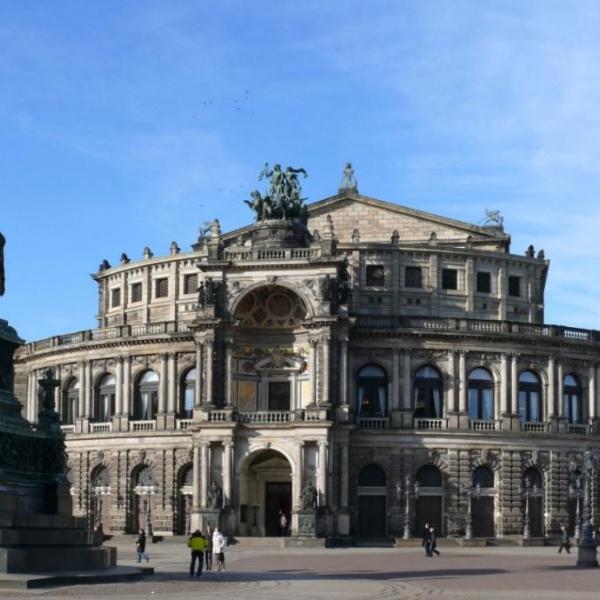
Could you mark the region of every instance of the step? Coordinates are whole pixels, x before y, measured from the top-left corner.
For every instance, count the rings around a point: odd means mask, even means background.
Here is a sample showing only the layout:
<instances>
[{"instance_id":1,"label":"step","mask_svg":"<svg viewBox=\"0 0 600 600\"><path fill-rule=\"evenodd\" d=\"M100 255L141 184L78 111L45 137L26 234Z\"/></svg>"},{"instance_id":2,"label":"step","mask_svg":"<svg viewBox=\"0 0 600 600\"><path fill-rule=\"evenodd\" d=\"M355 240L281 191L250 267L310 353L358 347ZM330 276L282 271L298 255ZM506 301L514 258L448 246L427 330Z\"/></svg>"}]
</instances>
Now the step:
<instances>
[{"instance_id":1,"label":"step","mask_svg":"<svg viewBox=\"0 0 600 600\"><path fill-rule=\"evenodd\" d=\"M276 537L261 537L239 536L229 537L229 545L239 547L275 547L284 548L284 540L290 538Z\"/></svg>"},{"instance_id":2,"label":"step","mask_svg":"<svg viewBox=\"0 0 600 600\"><path fill-rule=\"evenodd\" d=\"M0 528L0 546L19 546L23 545L30 546L84 546L99 545L98 535L83 529L17 528Z\"/></svg>"},{"instance_id":3,"label":"step","mask_svg":"<svg viewBox=\"0 0 600 600\"><path fill-rule=\"evenodd\" d=\"M75 529L85 529L87 526L87 520L82 517L76 517L60 515L39 514L37 513L26 514L10 513L0 511L0 528L30 528Z\"/></svg>"}]
</instances>

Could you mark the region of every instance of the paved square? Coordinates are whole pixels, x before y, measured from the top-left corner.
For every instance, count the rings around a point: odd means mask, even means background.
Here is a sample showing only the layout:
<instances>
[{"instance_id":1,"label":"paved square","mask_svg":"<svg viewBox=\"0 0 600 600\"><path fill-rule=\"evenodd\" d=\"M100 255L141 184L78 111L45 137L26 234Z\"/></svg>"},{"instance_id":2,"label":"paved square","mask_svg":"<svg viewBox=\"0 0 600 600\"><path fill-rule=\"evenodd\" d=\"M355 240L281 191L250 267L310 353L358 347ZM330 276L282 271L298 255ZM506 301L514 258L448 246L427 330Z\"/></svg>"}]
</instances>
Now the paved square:
<instances>
[{"instance_id":1,"label":"paved square","mask_svg":"<svg viewBox=\"0 0 600 600\"><path fill-rule=\"evenodd\" d=\"M449 548L441 547L440 558L425 558L420 548L281 549L272 547L230 547L227 556L227 571L205 573L201 579L190 579L187 574L188 552L184 540L180 538L149 546L150 562L157 574L141 582L74 587L24 592L0 592L0 598L47 598L132 600L154 598L196 599L202 597L279 600L328 598L339 599L379 598L408 600L435 597L454 599L526 600L545 599L595 599L599 598L600 569L579 569L575 567L576 553L558 555L555 548ZM118 546L121 564L134 564L134 547L129 538L122 537L110 543Z\"/></svg>"}]
</instances>

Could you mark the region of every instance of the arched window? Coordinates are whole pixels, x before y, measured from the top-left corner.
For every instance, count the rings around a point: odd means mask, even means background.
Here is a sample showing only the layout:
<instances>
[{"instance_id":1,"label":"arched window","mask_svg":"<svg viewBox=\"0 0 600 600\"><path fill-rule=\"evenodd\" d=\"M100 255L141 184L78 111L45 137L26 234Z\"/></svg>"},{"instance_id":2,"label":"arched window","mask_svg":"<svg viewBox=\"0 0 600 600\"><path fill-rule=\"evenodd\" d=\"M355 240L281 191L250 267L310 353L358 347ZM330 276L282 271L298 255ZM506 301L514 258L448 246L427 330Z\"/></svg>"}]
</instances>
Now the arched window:
<instances>
[{"instance_id":1,"label":"arched window","mask_svg":"<svg viewBox=\"0 0 600 600\"><path fill-rule=\"evenodd\" d=\"M570 374L565 376L563 382L563 398L564 414L569 423L573 423L577 424L583 422L582 405L582 393L580 384L577 378L573 375Z\"/></svg>"},{"instance_id":2,"label":"arched window","mask_svg":"<svg viewBox=\"0 0 600 600\"><path fill-rule=\"evenodd\" d=\"M440 470L436 467L432 465L425 465L418 470L416 477L416 482L420 487L437 488L442 487L442 476Z\"/></svg>"},{"instance_id":3,"label":"arched window","mask_svg":"<svg viewBox=\"0 0 600 600\"><path fill-rule=\"evenodd\" d=\"M77 379L72 378L65 389L63 390L61 407L60 412L61 424L68 425L74 424L77 416L77 411L79 400L79 383Z\"/></svg>"},{"instance_id":4,"label":"arched window","mask_svg":"<svg viewBox=\"0 0 600 600\"><path fill-rule=\"evenodd\" d=\"M191 487L193 484L193 470L192 465L185 465L181 470L179 479L180 483L180 487Z\"/></svg>"},{"instance_id":5,"label":"arched window","mask_svg":"<svg viewBox=\"0 0 600 600\"><path fill-rule=\"evenodd\" d=\"M441 374L435 367L425 366L418 369L415 374L414 385L414 393L415 409L414 416L417 418L443 418L443 382Z\"/></svg>"},{"instance_id":6,"label":"arched window","mask_svg":"<svg viewBox=\"0 0 600 600\"><path fill-rule=\"evenodd\" d=\"M155 420L158 409L158 394L159 378L156 372L147 369L140 377L136 386L135 395L135 406L134 415L137 420Z\"/></svg>"},{"instance_id":7,"label":"arched window","mask_svg":"<svg viewBox=\"0 0 600 600\"><path fill-rule=\"evenodd\" d=\"M530 467L525 470L523 481L525 487L533 489L537 491L541 491L543 484L543 480L540 471L534 467Z\"/></svg>"},{"instance_id":8,"label":"arched window","mask_svg":"<svg viewBox=\"0 0 600 600\"><path fill-rule=\"evenodd\" d=\"M96 387L94 412L93 417L96 422L106 422L110 421L115 409L115 388L116 384L115 377L111 374L105 374L99 381Z\"/></svg>"},{"instance_id":9,"label":"arched window","mask_svg":"<svg viewBox=\"0 0 600 600\"><path fill-rule=\"evenodd\" d=\"M91 478L91 485L92 489L101 488L108 488L110 485L110 476L107 468L103 466L99 466L93 471Z\"/></svg>"},{"instance_id":10,"label":"arched window","mask_svg":"<svg viewBox=\"0 0 600 600\"><path fill-rule=\"evenodd\" d=\"M134 479L136 486L147 487L155 486L154 477L152 466L144 465L137 471L135 479Z\"/></svg>"},{"instance_id":11,"label":"arched window","mask_svg":"<svg viewBox=\"0 0 600 600\"><path fill-rule=\"evenodd\" d=\"M541 386L538 376L533 372L528 370L522 372L519 376L519 414L522 421L533 422L541 422L543 417L541 393Z\"/></svg>"},{"instance_id":12,"label":"arched window","mask_svg":"<svg viewBox=\"0 0 600 600\"><path fill-rule=\"evenodd\" d=\"M476 368L470 372L468 382L468 407L470 420L494 420L494 401L493 380L491 374L485 368Z\"/></svg>"},{"instance_id":13,"label":"arched window","mask_svg":"<svg viewBox=\"0 0 600 600\"><path fill-rule=\"evenodd\" d=\"M388 389L387 375L383 369L375 365L368 365L361 368L358 373L357 380L357 392L358 390L357 407L358 413L360 417L385 417L387 414L387 387Z\"/></svg>"},{"instance_id":14,"label":"arched window","mask_svg":"<svg viewBox=\"0 0 600 600\"><path fill-rule=\"evenodd\" d=\"M386 478L385 473L382 468L373 464L372 465L368 465L361 469L358 479L358 487L385 487L386 483Z\"/></svg>"},{"instance_id":15,"label":"arched window","mask_svg":"<svg viewBox=\"0 0 600 600\"><path fill-rule=\"evenodd\" d=\"M181 389L179 414L180 418L192 418L195 401L196 371L195 367L187 371L187 372L182 380Z\"/></svg>"},{"instance_id":16,"label":"arched window","mask_svg":"<svg viewBox=\"0 0 600 600\"><path fill-rule=\"evenodd\" d=\"M493 471L489 468L485 466L481 466L476 468L473 472L472 479L473 487L478 485L482 488L494 488L494 475Z\"/></svg>"}]
</instances>

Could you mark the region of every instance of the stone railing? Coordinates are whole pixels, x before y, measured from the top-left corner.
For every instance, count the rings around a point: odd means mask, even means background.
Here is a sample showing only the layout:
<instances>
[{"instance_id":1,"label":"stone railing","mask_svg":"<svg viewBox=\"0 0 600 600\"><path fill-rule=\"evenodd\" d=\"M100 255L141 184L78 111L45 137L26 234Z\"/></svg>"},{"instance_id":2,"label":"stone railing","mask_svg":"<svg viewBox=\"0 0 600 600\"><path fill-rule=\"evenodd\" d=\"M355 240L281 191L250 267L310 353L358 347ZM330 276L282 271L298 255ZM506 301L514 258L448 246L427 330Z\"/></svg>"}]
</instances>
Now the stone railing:
<instances>
[{"instance_id":1,"label":"stone railing","mask_svg":"<svg viewBox=\"0 0 600 600\"><path fill-rule=\"evenodd\" d=\"M291 411L259 411L253 412L247 411L249 412L239 412L237 415L237 420L241 423L258 423L262 424L285 423L292 421L294 418L294 413Z\"/></svg>"},{"instance_id":2,"label":"stone railing","mask_svg":"<svg viewBox=\"0 0 600 600\"><path fill-rule=\"evenodd\" d=\"M207 420L210 422L226 422L230 421L232 416L232 412L228 410L212 410L207 413Z\"/></svg>"},{"instance_id":3,"label":"stone railing","mask_svg":"<svg viewBox=\"0 0 600 600\"><path fill-rule=\"evenodd\" d=\"M156 420L135 420L135 421L129 421L130 431L139 432L154 431L156 428Z\"/></svg>"},{"instance_id":4,"label":"stone railing","mask_svg":"<svg viewBox=\"0 0 600 600\"><path fill-rule=\"evenodd\" d=\"M112 431L112 422L92 422L88 425L90 425L90 433L108 433Z\"/></svg>"},{"instance_id":5,"label":"stone railing","mask_svg":"<svg viewBox=\"0 0 600 600\"><path fill-rule=\"evenodd\" d=\"M378 329L403 329L436 332L461 332L479 334L510 336L520 335L530 337L560 338L574 342L593 342L600 343L600 331L580 329L553 325L543 325L506 321L448 318L393 316L358 316L357 326ZM48 338L26 344L29 353L44 351L57 347L69 346L89 342L100 342L132 337L154 336L172 333L189 333L189 328L185 322L165 321L131 325L122 325L93 330L87 330ZM292 253L314 251L310 249L288 249L268 251L260 251L261 253L274 252ZM298 254L297 258L307 259Z\"/></svg>"},{"instance_id":6,"label":"stone railing","mask_svg":"<svg viewBox=\"0 0 600 600\"><path fill-rule=\"evenodd\" d=\"M75 431L75 425L73 424L65 424L60 426L61 430L64 434L74 433Z\"/></svg>"},{"instance_id":7,"label":"stone railing","mask_svg":"<svg viewBox=\"0 0 600 600\"><path fill-rule=\"evenodd\" d=\"M384 417L357 417L357 424L360 428L369 429L385 429L389 427L389 419Z\"/></svg>"},{"instance_id":8,"label":"stone railing","mask_svg":"<svg viewBox=\"0 0 600 600\"><path fill-rule=\"evenodd\" d=\"M447 419L434 419L418 418L414 418L414 425L416 429L425 430L440 430L447 429Z\"/></svg>"},{"instance_id":9,"label":"stone railing","mask_svg":"<svg viewBox=\"0 0 600 600\"><path fill-rule=\"evenodd\" d=\"M521 431L540 433L546 432L548 429L548 424L541 422L527 422L523 421L525 422L521 422Z\"/></svg>"},{"instance_id":10,"label":"stone railing","mask_svg":"<svg viewBox=\"0 0 600 600\"><path fill-rule=\"evenodd\" d=\"M181 430L186 430L190 429L194 421L194 420L190 418L188 419L177 419L176 422L176 429Z\"/></svg>"},{"instance_id":11,"label":"stone railing","mask_svg":"<svg viewBox=\"0 0 600 600\"><path fill-rule=\"evenodd\" d=\"M295 248L273 249L232 248L224 249L224 259L234 261L268 261L291 260L304 260L321 256L321 247L314 247L310 248Z\"/></svg>"},{"instance_id":12,"label":"stone railing","mask_svg":"<svg viewBox=\"0 0 600 600\"><path fill-rule=\"evenodd\" d=\"M492 420L470 420L470 429L477 431L493 431L497 429L497 425L496 421Z\"/></svg>"},{"instance_id":13,"label":"stone railing","mask_svg":"<svg viewBox=\"0 0 600 600\"><path fill-rule=\"evenodd\" d=\"M584 424L579 424L569 423L568 426L568 431L569 433L580 434L586 434L590 433L590 428L588 425Z\"/></svg>"}]
</instances>

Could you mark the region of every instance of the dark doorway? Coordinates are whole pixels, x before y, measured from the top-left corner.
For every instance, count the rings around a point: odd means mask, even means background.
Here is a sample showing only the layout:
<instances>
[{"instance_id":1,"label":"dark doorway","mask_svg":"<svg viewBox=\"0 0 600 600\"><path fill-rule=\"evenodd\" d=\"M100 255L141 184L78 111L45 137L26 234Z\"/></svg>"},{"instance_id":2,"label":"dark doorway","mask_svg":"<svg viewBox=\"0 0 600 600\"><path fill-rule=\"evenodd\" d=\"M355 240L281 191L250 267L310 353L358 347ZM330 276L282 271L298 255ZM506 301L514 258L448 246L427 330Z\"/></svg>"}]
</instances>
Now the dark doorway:
<instances>
[{"instance_id":1,"label":"dark doorway","mask_svg":"<svg viewBox=\"0 0 600 600\"><path fill-rule=\"evenodd\" d=\"M543 504L541 496L534 496L529 499L530 534L533 537L544 537L543 520L543 512L542 508Z\"/></svg>"},{"instance_id":2,"label":"dark doorway","mask_svg":"<svg viewBox=\"0 0 600 600\"><path fill-rule=\"evenodd\" d=\"M283 382L269 382L268 401L268 410L273 410L290 411L290 384L288 380Z\"/></svg>"},{"instance_id":3,"label":"dark doorway","mask_svg":"<svg viewBox=\"0 0 600 600\"><path fill-rule=\"evenodd\" d=\"M422 495L417 498L416 504L415 527L415 535L418 537L422 536L425 524L428 523L430 527L434 527L437 535L443 536L442 523L442 496L432 495Z\"/></svg>"},{"instance_id":4,"label":"dark doorway","mask_svg":"<svg viewBox=\"0 0 600 600\"><path fill-rule=\"evenodd\" d=\"M481 496L472 498L472 520L473 536L487 538L494 537L494 496Z\"/></svg>"},{"instance_id":5,"label":"dark doorway","mask_svg":"<svg viewBox=\"0 0 600 600\"><path fill-rule=\"evenodd\" d=\"M265 482L265 536L276 536L280 535L279 515L280 511L286 515L289 524L291 513L291 500L292 496L291 489L291 482Z\"/></svg>"},{"instance_id":6,"label":"dark doorway","mask_svg":"<svg viewBox=\"0 0 600 600\"><path fill-rule=\"evenodd\" d=\"M386 497L383 495L359 495L359 535L367 537L384 537L386 534Z\"/></svg>"}]
</instances>

